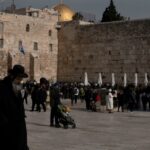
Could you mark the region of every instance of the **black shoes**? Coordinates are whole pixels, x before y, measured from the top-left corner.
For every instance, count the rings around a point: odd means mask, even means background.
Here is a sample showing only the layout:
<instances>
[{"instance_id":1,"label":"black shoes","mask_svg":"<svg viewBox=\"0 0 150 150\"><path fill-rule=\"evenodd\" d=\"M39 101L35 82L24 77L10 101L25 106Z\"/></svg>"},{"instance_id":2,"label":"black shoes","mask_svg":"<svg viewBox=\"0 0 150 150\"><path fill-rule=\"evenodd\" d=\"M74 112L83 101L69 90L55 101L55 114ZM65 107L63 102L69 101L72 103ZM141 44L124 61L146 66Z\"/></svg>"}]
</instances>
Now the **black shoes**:
<instances>
[{"instance_id":1,"label":"black shoes","mask_svg":"<svg viewBox=\"0 0 150 150\"><path fill-rule=\"evenodd\" d=\"M55 124L50 124L50 127L54 127L58 128L62 127L58 124L54 125Z\"/></svg>"},{"instance_id":2,"label":"black shoes","mask_svg":"<svg viewBox=\"0 0 150 150\"><path fill-rule=\"evenodd\" d=\"M54 127L54 125L52 124L50 124L50 127Z\"/></svg>"},{"instance_id":3,"label":"black shoes","mask_svg":"<svg viewBox=\"0 0 150 150\"><path fill-rule=\"evenodd\" d=\"M55 125L56 128L60 128L61 126L58 124Z\"/></svg>"}]
</instances>

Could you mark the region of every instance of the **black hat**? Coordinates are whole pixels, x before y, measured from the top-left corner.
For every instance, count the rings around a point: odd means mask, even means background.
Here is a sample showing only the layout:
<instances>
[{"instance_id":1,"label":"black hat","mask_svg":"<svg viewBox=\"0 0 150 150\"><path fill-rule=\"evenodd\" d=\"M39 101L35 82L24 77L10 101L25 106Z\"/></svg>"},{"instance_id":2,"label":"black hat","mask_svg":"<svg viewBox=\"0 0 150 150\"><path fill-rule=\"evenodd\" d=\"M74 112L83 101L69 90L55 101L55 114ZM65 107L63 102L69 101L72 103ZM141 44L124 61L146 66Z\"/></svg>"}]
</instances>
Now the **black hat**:
<instances>
[{"instance_id":1,"label":"black hat","mask_svg":"<svg viewBox=\"0 0 150 150\"><path fill-rule=\"evenodd\" d=\"M48 82L46 78L42 77L41 79L40 77L40 84L47 84Z\"/></svg>"},{"instance_id":2,"label":"black hat","mask_svg":"<svg viewBox=\"0 0 150 150\"><path fill-rule=\"evenodd\" d=\"M11 74L17 77L26 78L29 76L25 73L24 67L21 65L14 65L13 69L11 70Z\"/></svg>"}]
</instances>

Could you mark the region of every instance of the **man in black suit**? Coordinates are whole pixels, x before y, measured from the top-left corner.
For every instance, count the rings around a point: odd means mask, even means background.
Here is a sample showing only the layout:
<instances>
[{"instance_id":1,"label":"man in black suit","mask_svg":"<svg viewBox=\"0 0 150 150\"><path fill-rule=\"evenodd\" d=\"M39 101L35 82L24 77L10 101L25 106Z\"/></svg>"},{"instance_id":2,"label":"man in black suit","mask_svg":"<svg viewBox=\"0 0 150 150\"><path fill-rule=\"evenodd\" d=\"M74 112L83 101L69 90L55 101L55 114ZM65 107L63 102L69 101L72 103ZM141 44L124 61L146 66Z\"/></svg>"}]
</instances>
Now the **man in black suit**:
<instances>
[{"instance_id":1,"label":"man in black suit","mask_svg":"<svg viewBox=\"0 0 150 150\"><path fill-rule=\"evenodd\" d=\"M60 86L56 85L50 88L50 104L51 108L50 119L50 126L53 127L54 125L54 118L55 120L55 127L59 128L60 127L59 122L58 110L58 106L61 102L60 101L60 94L59 87Z\"/></svg>"},{"instance_id":2,"label":"man in black suit","mask_svg":"<svg viewBox=\"0 0 150 150\"><path fill-rule=\"evenodd\" d=\"M21 82L23 78L27 78L29 76L25 73L24 68L24 67L20 65L16 65L9 71L9 75L4 78L0 83L0 149L5 150L29 150L28 146L27 145L27 133L25 119L25 113L23 103L23 99L21 95Z\"/></svg>"}]
</instances>

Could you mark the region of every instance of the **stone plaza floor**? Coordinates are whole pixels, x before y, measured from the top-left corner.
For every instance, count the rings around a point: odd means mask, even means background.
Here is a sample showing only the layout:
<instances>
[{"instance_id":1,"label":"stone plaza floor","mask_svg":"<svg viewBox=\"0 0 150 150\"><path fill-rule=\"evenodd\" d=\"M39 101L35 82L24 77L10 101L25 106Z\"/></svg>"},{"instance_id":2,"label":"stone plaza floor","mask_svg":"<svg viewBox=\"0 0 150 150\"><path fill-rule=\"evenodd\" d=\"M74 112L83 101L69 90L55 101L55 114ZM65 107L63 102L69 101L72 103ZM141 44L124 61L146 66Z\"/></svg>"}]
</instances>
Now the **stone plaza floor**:
<instances>
[{"instance_id":1,"label":"stone plaza floor","mask_svg":"<svg viewBox=\"0 0 150 150\"><path fill-rule=\"evenodd\" d=\"M26 110L27 120L26 118L28 133L28 141L30 150L150 150L150 112L137 111L133 112L115 112L110 114L106 112L89 112L85 110L85 104L81 104L80 101L77 105L72 107L71 115L75 120L77 128L73 129L71 128L67 129L61 128L50 127L49 124L50 109L47 110L47 112L35 112L37 111L31 112L29 111L30 107L26 105ZM70 102L67 100L63 100L63 103L70 105Z\"/></svg>"}]
</instances>

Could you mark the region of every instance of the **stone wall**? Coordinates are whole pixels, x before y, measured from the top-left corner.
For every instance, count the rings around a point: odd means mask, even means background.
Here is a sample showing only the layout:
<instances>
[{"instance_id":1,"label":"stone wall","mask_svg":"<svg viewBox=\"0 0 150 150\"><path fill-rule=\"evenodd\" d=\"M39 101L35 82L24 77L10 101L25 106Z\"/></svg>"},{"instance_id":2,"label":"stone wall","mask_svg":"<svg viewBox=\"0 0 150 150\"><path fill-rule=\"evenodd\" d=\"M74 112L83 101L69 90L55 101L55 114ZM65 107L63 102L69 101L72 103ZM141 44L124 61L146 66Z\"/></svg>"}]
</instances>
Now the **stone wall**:
<instances>
[{"instance_id":1,"label":"stone wall","mask_svg":"<svg viewBox=\"0 0 150 150\"><path fill-rule=\"evenodd\" d=\"M2 51L0 51L0 79L7 75L7 68L8 70L7 65L8 54L6 52Z\"/></svg>"},{"instance_id":2,"label":"stone wall","mask_svg":"<svg viewBox=\"0 0 150 150\"><path fill-rule=\"evenodd\" d=\"M134 81L134 75L136 71L138 74L139 82L142 83L144 82L144 74L147 72L150 76L150 64L149 66L150 58L150 19L147 20L139 20L120 22L108 23L104 23L93 25L80 25L74 22L67 23L63 23L60 31L59 32L59 42L58 77L58 81L76 81L83 82L84 78L84 72L88 72L88 77L90 82L97 82L98 78L98 73L102 72L103 82L111 82L111 73L115 73L116 83L123 83L123 74L127 73L128 82L133 83Z\"/></svg>"},{"instance_id":3,"label":"stone wall","mask_svg":"<svg viewBox=\"0 0 150 150\"><path fill-rule=\"evenodd\" d=\"M38 44L38 50L36 51L43 52L49 52L50 50L50 46L48 45L52 44L55 48L56 47L58 43L57 36L57 30L55 27L56 22L57 24L57 17L55 17L56 19L50 20L25 16L9 14L2 13L1 15L0 13L0 21L3 22L3 32L0 32L3 37L4 41L4 45L3 49L9 51L18 52L19 46L19 41L22 41L22 45L25 51L28 52L32 52L37 50L34 50L34 42L37 42ZM26 28L28 24L29 26L29 30L27 33ZM51 35L49 35L49 31L51 30Z\"/></svg>"},{"instance_id":4,"label":"stone wall","mask_svg":"<svg viewBox=\"0 0 150 150\"><path fill-rule=\"evenodd\" d=\"M30 78L33 79L39 80L40 77L45 77L49 79L54 78L55 81L57 77L57 64L58 46L58 42L56 25L59 17L54 14L54 16L46 17L34 17L18 15L2 13L0 13L0 39L3 39L3 47L0 47L0 52L2 51L7 53L8 54L7 63L5 67L5 68L9 69L10 67L11 69L14 64L21 64L24 66L28 73ZM20 40L21 42L21 46L23 49L25 53L20 52ZM26 30L27 26L29 26L29 30L28 31ZM0 62L0 68L2 64ZM36 47L35 43L37 43ZM37 47L37 49L34 48Z\"/></svg>"}]
</instances>

